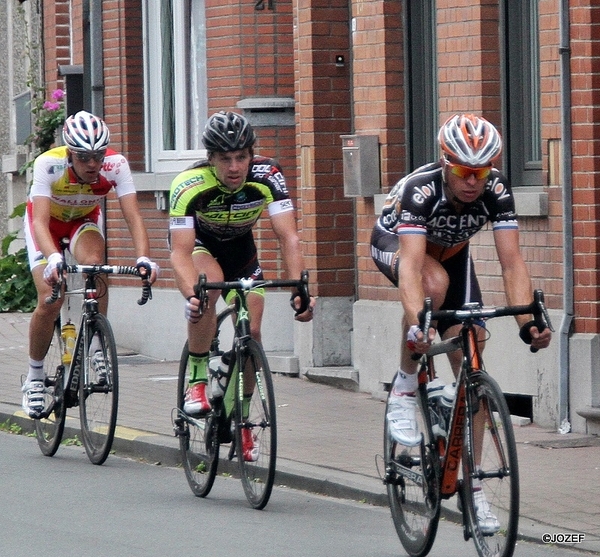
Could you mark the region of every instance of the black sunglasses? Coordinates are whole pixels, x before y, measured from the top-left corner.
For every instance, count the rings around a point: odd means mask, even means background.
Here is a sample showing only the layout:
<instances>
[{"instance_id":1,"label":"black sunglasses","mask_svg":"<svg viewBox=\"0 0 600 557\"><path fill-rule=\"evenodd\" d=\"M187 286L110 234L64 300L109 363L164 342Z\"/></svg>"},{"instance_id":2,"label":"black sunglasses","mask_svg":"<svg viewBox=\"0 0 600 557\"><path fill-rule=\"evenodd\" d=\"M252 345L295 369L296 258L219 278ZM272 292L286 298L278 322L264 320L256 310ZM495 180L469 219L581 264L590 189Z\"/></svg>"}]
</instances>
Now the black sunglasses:
<instances>
[{"instance_id":1,"label":"black sunglasses","mask_svg":"<svg viewBox=\"0 0 600 557\"><path fill-rule=\"evenodd\" d=\"M106 149L101 151L93 152L73 152L74 156L81 162L86 163L93 159L96 162L102 162L106 155Z\"/></svg>"}]
</instances>

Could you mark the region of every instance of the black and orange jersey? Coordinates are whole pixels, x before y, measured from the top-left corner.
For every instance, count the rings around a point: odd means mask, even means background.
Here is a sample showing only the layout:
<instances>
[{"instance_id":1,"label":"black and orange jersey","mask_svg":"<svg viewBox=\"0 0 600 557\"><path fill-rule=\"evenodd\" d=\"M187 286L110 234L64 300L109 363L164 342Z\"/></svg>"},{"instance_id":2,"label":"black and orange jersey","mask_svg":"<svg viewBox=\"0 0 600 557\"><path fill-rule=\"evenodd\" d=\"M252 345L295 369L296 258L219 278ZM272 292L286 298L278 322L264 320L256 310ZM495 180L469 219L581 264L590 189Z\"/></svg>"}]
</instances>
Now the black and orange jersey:
<instances>
[{"instance_id":1,"label":"black and orange jersey","mask_svg":"<svg viewBox=\"0 0 600 557\"><path fill-rule=\"evenodd\" d=\"M481 197L474 202L464 205L460 214L447 196L443 181L441 162L437 162L420 167L397 182L386 198L381 214L375 226L382 230L400 235L405 234L421 234L427 237L427 253L439 259L445 259L458 251L480 230L490 221L493 230L506 229L517 229L517 224L514 197L507 180L497 169L493 168Z\"/></svg>"}]
</instances>

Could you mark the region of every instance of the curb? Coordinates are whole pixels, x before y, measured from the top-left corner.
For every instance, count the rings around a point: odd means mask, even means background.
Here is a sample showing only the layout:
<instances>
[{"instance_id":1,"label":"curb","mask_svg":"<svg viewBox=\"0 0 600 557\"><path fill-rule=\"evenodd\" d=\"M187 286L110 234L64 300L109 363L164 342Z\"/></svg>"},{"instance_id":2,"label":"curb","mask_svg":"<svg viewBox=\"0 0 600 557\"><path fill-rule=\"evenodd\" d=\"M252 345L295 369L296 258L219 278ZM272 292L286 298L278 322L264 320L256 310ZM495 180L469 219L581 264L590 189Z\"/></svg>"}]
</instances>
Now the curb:
<instances>
[{"instance_id":1,"label":"curb","mask_svg":"<svg viewBox=\"0 0 600 557\"><path fill-rule=\"evenodd\" d=\"M275 482L278 485L323 495L345 499L359 501L378 506L387 506L387 497L384 485L380 479L289 460L278 458ZM159 434L117 426L111 454L142 461L152 464L174 467L181 467L179 443L175 436L171 437ZM20 414L20 407L2 403L0 407L0 423L8 422L18 425L24 434L35 434L34 420ZM235 477L239 477L237 464L222 457L219 466L219 473L226 472ZM80 437L81 433L76 418L72 420L78 425L70 425L68 416L62 439Z\"/></svg>"},{"instance_id":2,"label":"curb","mask_svg":"<svg viewBox=\"0 0 600 557\"><path fill-rule=\"evenodd\" d=\"M375 506L388 507L387 489L379 478L361 475L295 461L278 458L275 485L336 498L361 502ZM164 435L117 426L111 454L118 456L142 461L151 464L172 467L181 467L181 463L178 439ZM542 545L542 534L556 532L556 527L542 523L526 516L520 516L518 540ZM0 403L0 423L9 423L18 425L24 434L35 434L34 420L19 414L20 407L7 403ZM456 508L456 500L452 499L442 501L441 519L462 526L462 515ZM227 473L239 479L237 463L221 458L219 465L219 473ZM577 545L564 545L570 549L593 553L597 551L597 540L591 539ZM69 425L69 417L64 431L63 440L80 436L79 426ZM73 422L79 421L73 418Z\"/></svg>"}]
</instances>

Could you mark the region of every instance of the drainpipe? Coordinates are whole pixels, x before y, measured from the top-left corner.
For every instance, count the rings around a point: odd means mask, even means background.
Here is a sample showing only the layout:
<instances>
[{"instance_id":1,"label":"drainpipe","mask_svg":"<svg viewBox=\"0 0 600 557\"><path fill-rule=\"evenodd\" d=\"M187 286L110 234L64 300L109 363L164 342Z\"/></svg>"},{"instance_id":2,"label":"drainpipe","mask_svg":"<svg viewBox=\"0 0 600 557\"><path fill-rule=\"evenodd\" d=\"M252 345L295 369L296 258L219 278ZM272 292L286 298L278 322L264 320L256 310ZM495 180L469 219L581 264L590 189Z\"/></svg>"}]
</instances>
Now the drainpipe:
<instances>
[{"instance_id":1,"label":"drainpipe","mask_svg":"<svg viewBox=\"0 0 600 557\"><path fill-rule=\"evenodd\" d=\"M568 433L571 429L569 418L569 387L570 353L569 338L574 316L574 297L573 293L574 281L573 245L572 170L572 144L571 109L570 52L569 10L569 0L560 0L560 45L559 49L561 73L561 125L562 147L562 171L561 181L563 190L562 194L563 208L563 260L564 272L563 293L564 307L559 336L559 377L558 404L560 425L559 433Z\"/></svg>"},{"instance_id":2,"label":"drainpipe","mask_svg":"<svg viewBox=\"0 0 600 557\"><path fill-rule=\"evenodd\" d=\"M102 0L82 0L82 12L84 43L84 108L99 117L104 118L104 97L102 33Z\"/></svg>"}]
</instances>

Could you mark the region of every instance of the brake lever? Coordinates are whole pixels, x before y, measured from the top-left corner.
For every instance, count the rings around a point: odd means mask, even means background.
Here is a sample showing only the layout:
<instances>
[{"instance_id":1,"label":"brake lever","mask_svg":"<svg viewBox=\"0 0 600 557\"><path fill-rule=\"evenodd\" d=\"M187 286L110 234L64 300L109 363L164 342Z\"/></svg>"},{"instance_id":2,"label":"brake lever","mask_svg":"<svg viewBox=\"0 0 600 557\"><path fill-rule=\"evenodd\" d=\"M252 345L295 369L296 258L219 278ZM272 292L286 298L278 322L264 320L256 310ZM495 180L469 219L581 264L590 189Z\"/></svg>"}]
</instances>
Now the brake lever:
<instances>
[{"instance_id":1,"label":"brake lever","mask_svg":"<svg viewBox=\"0 0 600 557\"><path fill-rule=\"evenodd\" d=\"M431 316L433 309L432 299L427 296L424 301L423 309L419 312L418 316L419 322L419 327L424 335L428 335L428 333L431 323ZM410 358L414 361L418 361L423 355L417 353L413 353Z\"/></svg>"},{"instance_id":2,"label":"brake lever","mask_svg":"<svg viewBox=\"0 0 600 557\"><path fill-rule=\"evenodd\" d=\"M144 305L147 301L152 299L152 291L151 286L149 280L152 270L149 264L145 263L141 263L136 267L139 275L142 281L142 296L137 302L138 305ZM143 276L140 271L143 268L146 272Z\"/></svg>"},{"instance_id":3,"label":"brake lever","mask_svg":"<svg viewBox=\"0 0 600 557\"><path fill-rule=\"evenodd\" d=\"M544 292L540 289L536 289L534 292L534 302L535 310L533 314L534 318L534 322L536 327L540 333L548 327L553 333L555 330L551 323L550 317L544 302ZM530 347L530 351L534 353L538 352L538 348Z\"/></svg>"},{"instance_id":4,"label":"brake lever","mask_svg":"<svg viewBox=\"0 0 600 557\"><path fill-rule=\"evenodd\" d=\"M203 314L204 310L208 308L208 298L206 290L207 277L204 273L199 275L198 283L194 287L194 292L195 296L199 301L199 308L200 314Z\"/></svg>"},{"instance_id":5,"label":"brake lever","mask_svg":"<svg viewBox=\"0 0 600 557\"><path fill-rule=\"evenodd\" d=\"M52 287L52 292L50 296L46 297L45 302L47 304L52 304L61 298L62 287L64 280L64 274L67 268L64 262L57 265L57 271L59 279Z\"/></svg>"},{"instance_id":6,"label":"brake lever","mask_svg":"<svg viewBox=\"0 0 600 557\"><path fill-rule=\"evenodd\" d=\"M295 317L305 312L310 306L310 299L309 288L308 283L309 275L307 270L303 270L301 274L301 278L298 287L298 295L301 299L301 303L299 308L295 310Z\"/></svg>"}]
</instances>

